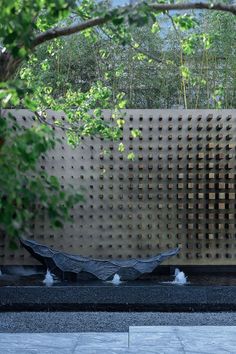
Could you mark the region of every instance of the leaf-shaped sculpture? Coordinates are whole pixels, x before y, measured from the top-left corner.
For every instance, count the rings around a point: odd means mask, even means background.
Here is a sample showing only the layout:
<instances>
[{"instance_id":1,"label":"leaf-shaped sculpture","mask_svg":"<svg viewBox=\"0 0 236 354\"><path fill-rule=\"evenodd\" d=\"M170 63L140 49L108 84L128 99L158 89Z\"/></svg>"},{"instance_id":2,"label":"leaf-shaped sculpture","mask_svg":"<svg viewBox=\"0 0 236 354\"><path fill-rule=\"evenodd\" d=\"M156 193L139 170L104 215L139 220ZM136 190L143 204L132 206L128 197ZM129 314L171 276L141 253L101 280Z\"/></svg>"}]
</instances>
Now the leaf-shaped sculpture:
<instances>
[{"instance_id":1,"label":"leaf-shaped sculpture","mask_svg":"<svg viewBox=\"0 0 236 354\"><path fill-rule=\"evenodd\" d=\"M32 256L38 260L53 272L61 276L65 274L73 274L87 276L88 278L92 275L102 280L110 280L116 273L120 276L122 280L133 280L146 273L150 273L162 262L170 257L175 255L179 252L179 248L173 249L149 258L139 259L120 260L100 259L95 259L87 257L72 255L51 249L45 245L43 245L31 240L26 240L21 238L20 241L23 246L30 252Z\"/></svg>"}]
</instances>

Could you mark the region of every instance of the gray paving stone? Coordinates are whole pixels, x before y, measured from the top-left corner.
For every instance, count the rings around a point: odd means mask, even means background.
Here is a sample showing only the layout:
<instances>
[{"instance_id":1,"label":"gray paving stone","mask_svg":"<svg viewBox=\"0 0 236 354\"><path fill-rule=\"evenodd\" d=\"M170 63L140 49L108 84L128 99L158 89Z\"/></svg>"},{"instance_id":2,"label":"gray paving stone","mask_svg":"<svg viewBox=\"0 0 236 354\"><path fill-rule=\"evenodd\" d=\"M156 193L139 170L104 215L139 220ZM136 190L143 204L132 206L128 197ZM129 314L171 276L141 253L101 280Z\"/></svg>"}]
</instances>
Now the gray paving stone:
<instances>
[{"instance_id":1,"label":"gray paving stone","mask_svg":"<svg viewBox=\"0 0 236 354\"><path fill-rule=\"evenodd\" d=\"M36 349L19 349L13 348L15 349L10 349L4 348L4 351L1 350L1 348L0 347L1 352L1 354L71 354L73 353L71 349L67 349L63 348L64 349L58 349L60 348L54 349L48 348L44 349L40 348Z\"/></svg>"},{"instance_id":2,"label":"gray paving stone","mask_svg":"<svg viewBox=\"0 0 236 354\"><path fill-rule=\"evenodd\" d=\"M76 349L79 348L81 349L86 348L98 348L96 349L103 348L105 349L110 348L127 348L128 346L128 333L80 333L77 339Z\"/></svg>"},{"instance_id":3,"label":"gray paving stone","mask_svg":"<svg viewBox=\"0 0 236 354\"><path fill-rule=\"evenodd\" d=\"M18 333L14 334L8 333L0 333L0 348L2 351L7 349L24 350L39 349L43 350L45 349L50 350L48 349L56 350L58 349L71 350L77 345L78 335L73 333L68 335L69 334L51 333L43 333L45 334L37 333L32 334L28 333Z\"/></svg>"},{"instance_id":4,"label":"gray paving stone","mask_svg":"<svg viewBox=\"0 0 236 354\"><path fill-rule=\"evenodd\" d=\"M231 353L231 352L220 349L219 351L217 350L218 351L207 349L209 350L205 349L205 351L188 351L188 350L186 351L185 349L184 354L233 354L235 353Z\"/></svg>"},{"instance_id":5,"label":"gray paving stone","mask_svg":"<svg viewBox=\"0 0 236 354\"><path fill-rule=\"evenodd\" d=\"M130 335L130 347L134 346L140 348L147 347L149 348L154 346L154 347L158 348L163 349L167 347L174 350L180 350L182 349L182 345L180 341L177 336L169 333L147 333L146 331L146 333L142 335L142 333L134 333Z\"/></svg>"},{"instance_id":6,"label":"gray paving stone","mask_svg":"<svg viewBox=\"0 0 236 354\"><path fill-rule=\"evenodd\" d=\"M177 350L171 351L167 349L163 349L159 350L155 348L140 348L135 347L131 348L122 348L104 349L80 349L73 354L186 354L182 351L184 350L179 351Z\"/></svg>"},{"instance_id":7,"label":"gray paving stone","mask_svg":"<svg viewBox=\"0 0 236 354\"><path fill-rule=\"evenodd\" d=\"M3 354L236 354L236 326L230 326L226 327L222 326L191 326L187 327L177 326L157 326L135 327L131 326L130 333L111 333L107 332L67 333L0 333L0 353Z\"/></svg>"},{"instance_id":8,"label":"gray paving stone","mask_svg":"<svg viewBox=\"0 0 236 354\"><path fill-rule=\"evenodd\" d=\"M196 326L190 327L176 327L176 332L182 343L186 351L193 351L193 348L197 352L204 352L214 353L219 352L223 353L223 352L227 353L236 354L236 326L227 327L213 326L200 327Z\"/></svg>"},{"instance_id":9,"label":"gray paving stone","mask_svg":"<svg viewBox=\"0 0 236 354\"><path fill-rule=\"evenodd\" d=\"M25 333L17 334L5 334L0 334L0 353L7 353L5 352L14 353L19 352L19 354L32 354L44 353L47 354L53 353L66 354L71 354L76 349L78 352L83 349L89 350L94 348L98 350L99 348L103 349L114 348L128 348L128 333L65 333L56 333L40 334L36 333L32 334Z\"/></svg>"},{"instance_id":10,"label":"gray paving stone","mask_svg":"<svg viewBox=\"0 0 236 354\"><path fill-rule=\"evenodd\" d=\"M178 330L180 336L181 335L192 335L193 333L197 333L200 335L204 336L209 334L210 333L214 333L214 336L219 335L226 335L235 336L236 332L236 326L219 326L215 325L217 326L171 326L174 330ZM164 326L158 326L155 328L159 328ZM170 326L166 327L169 328L169 327Z\"/></svg>"},{"instance_id":11,"label":"gray paving stone","mask_svg":"<svg viewBox=\"0 0 236 354\"><path fill-rule=\"evenodd\" d=\"M38 354L38 350L34 349L19 349L19 350L15 348L13 350L12 348L10 349L4 348L4 351L2 351L2 348L0 348L1 352L2 352L5 354Z\"/></svg>"},{"instance_id":12,"label":"gray paving stone","mask_svg":"<svg viewBox=\"0 0 236 354\"><path fill-rule=\"evenodd\" d=\"M174 333L176 326L160 326L156 325L158 326L130 326L129 329L129 333Z\"/></svg>"},{"instance_id":13,"label":"gray paving stone","mask_svg":"<svg viewBox=\"0 0 236 354\"><path fill-rule=\"evenodd\" d=\"M185 353L185 351L196 353L201 353L216 354L225 353L236 354L236 326L229 326L225 327L221 326L190 326L186 327L178 326L140 326L136 327L132 326L130 329L130 345L139 348L149 348L154 347L161 353L174 353L178 351Z\"/></svg>"},{"instance_id":14,"label":"gray paving stone","mask_svg":"<svg viewBox=\"0 0 236 354\"><path fill-rule=\"evenodd\" d=\"M228 338L226 337L224 338L225 342L223 344L222 341L218 341L214 338L211 338L210 335L208 341L206 340L202 340L202 338L197 339L191 338L183 340L182 343L186 351L190 351L194 348L196 352L216 353L216 352L221 353L223 352L232 354L236 354L236 347L234 343L231 343L227 342Z\"/></svg>"},{"instance_id":15,"label":"gray paving stone","mask_svg":"<svg viewBox=\"0 0 236 354\"><path fill-rule=\"evenodd\" d=\"M139 348L148 347L146 348L154 347L158 350L163 351L168 347L169 351L173 351L173 353L176 351L182 351L183 347L173 327L169 326L168 327L160 326L155 327L157 328L151 327L146 327L148 328L142 327L136 328L134 327L130 328L130 333L129 339L130 347L136 346L135 347Z\"/></svg>"}]
</instances>

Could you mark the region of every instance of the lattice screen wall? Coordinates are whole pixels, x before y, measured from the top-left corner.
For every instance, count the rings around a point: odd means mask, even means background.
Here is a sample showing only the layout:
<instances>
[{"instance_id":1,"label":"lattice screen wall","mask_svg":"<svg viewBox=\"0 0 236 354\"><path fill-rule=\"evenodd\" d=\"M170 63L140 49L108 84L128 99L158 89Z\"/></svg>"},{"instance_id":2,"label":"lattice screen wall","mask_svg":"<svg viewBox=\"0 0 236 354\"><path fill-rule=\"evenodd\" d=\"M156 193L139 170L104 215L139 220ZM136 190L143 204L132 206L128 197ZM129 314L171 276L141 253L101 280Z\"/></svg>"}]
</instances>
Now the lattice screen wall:
<instances>
[{"instance_id":1,"label":"lattice screen wall","mask_svg":"<svg viewBox=\"0 0 236 354\"><path fill-rule=\"evenodd\" d=\"M97 139L87 139L74 151L67 145L65 136L61 145L41 161L41 167L50 173L58 176L64 186L68 183L85 188L86 202L76 207L71 212L75 223L66 223L62 230L53 230L46 219L35 221L32 238L55 248L68 252L97 257L127 258L132 257L146 257L177 246L182 246L181 254L165 264L200 265L210 264L221 265L235 264L236 258L235 202L236 142L236 110L127 110L123 141L127 148L127 152L135 152L136 160L130 163L117 149L118 144ZM22 249L16 252L10 251L2 239L0 264L34 264L34 260ZM23 110L16 113L18 121L28 125L32 123L32 114ZM129 133L132 128L140 129L143 137L133 139ZM110 111L104 111L105 120L110 118ZM51 116L57 119L63 116L57 113Z\"/></svg>"}]
</instances>

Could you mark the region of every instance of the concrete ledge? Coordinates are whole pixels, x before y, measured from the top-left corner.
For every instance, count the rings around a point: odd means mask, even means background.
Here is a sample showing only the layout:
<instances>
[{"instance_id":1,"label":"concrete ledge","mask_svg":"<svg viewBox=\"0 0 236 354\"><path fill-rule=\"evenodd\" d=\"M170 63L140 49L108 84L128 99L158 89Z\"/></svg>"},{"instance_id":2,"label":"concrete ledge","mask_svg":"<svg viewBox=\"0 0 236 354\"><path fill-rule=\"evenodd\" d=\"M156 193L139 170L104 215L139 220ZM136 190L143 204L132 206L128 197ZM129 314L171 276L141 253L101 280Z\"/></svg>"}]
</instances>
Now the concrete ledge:
<instances>
[{"instance_id":1,"label":"concrete ledge","mask_svg":"<svg viewBox=\"0 0 236 354\"><path fill-rule=\"evenodd\" d=\"M236 286L179 286L138 284L138 282L134 284L117 286L105 285L61 286L45 287L39 286L15 287L13 286L0 288L0 311L159 311L167 312L212 311L236 311Z\"/></svg>"}]
</instances>

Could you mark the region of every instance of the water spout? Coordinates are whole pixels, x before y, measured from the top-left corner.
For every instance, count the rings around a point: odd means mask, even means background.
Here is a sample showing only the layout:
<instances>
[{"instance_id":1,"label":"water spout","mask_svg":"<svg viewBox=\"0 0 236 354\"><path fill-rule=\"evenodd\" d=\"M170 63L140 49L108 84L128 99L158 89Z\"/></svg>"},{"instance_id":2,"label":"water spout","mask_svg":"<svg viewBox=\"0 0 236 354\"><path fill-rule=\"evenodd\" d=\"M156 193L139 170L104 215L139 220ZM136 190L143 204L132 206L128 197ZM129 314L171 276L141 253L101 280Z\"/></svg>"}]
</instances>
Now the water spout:
<instances>
[{"instance_id":1,"label":"water spout","mask_svg":"<svg viewBox=\"0 0 236 354\"><path fill-rule=\"evenodd\" d=\"M43 282L46 286L52 286L54 282L53 276L52 275L50 271L49 270L48 268L44 279Z\"/></svg>"},{"instance_id":2,"label":"water spout","mask_svg":"<svg viewBox=\"0 0 236 354\"><path fill-rule=\"evenodd\" d=\"M121 284L121 280L119 279L121 279L119 275L117 274L115 274L111 282L113 283L111 284L117 285Z\"/></svg>"},{"instance_id":3,"label":"water spout","mask_svg":"<svg viewBox=\"0 0 236 354\"><path fill-rule=\"evenodd\" d=\"M175 275L174 273L175 278L173 282L173 284L183 285L187 283L187 277L183 271L180 271L177 267L175 270Z\"/></svg>"}]
</instances>

